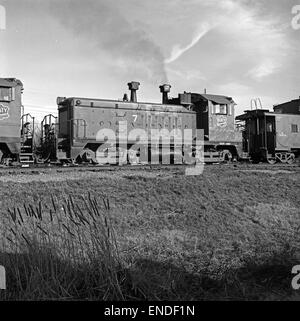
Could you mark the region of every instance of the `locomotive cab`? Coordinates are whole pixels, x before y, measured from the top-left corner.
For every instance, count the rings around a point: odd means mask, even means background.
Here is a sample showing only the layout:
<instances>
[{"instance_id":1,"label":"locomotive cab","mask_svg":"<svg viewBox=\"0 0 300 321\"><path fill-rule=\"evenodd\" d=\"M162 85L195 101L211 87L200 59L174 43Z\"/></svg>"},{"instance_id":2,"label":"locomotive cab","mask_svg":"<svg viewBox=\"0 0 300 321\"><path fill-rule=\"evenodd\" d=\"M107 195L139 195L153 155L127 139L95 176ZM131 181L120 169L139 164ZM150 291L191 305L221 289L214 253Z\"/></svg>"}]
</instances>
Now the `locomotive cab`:
<instances>
[{"instance_id":1,"label":"locomotive cab","mask_svg":"<svg viewBox=\"0 0 300 321\"><path fill-rule=\"evenodd\" d=\"M206 163L216 163L226 161L237 160L243 157L241 142L242 141L241 132L236 129L234 116L235 102L231 97L211 94L188 93L184 92L183 94L179 94L178 98L169 99L169 103L178 104L182 104L182 101L187 101L187 106L196 113L196 128L204 130L204 158Z\"/></svg>"},{"instance_id":2,"label":"locomotive cab","mask_svg":"<svg viewBox=\"0 0 300 321\"><path fill-rule=\"evenodd\" d=\"M0 163L8 163L13 160L17 160L18 156L20 152L20 119L21 115L22 107L21 97L23 88L21 81L13 78L0 78Z\"/></svg>"}]
</instances>

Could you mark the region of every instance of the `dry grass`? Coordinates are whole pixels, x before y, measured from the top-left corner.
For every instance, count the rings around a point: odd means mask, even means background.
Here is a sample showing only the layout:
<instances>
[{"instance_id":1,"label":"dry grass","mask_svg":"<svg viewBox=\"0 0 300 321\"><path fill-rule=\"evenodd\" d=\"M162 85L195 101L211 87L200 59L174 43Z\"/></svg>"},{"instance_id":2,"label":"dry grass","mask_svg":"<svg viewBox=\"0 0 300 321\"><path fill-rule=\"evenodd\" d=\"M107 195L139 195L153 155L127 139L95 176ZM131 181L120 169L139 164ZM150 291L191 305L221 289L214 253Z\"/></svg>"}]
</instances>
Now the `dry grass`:
<instances>
[{"instance_id":1,"label":"dry grass","mask_svg":"<svg viewBox=\"0 0 300 321\"><path fill-rule=\"evenodd\" d=\"M29 184L5 182L0 187L3 196L1 201L2 238L0 263L6 266L8 274L8 290L1 294L3 299L61 299L108 300L148 299L169 300L297 299L297 295L290 287L292 266L299 263L300 225L299 172L289 173L266 174L211 167L200 177L186 177L179 172L157 173L160 175L129 174L89 178L43 182L33 181Z\"/></svg>"},{"instance_id":2,"label":"dry grass","mask_svg":"<svg viewBox=\"0 0 300 321\"><path fill-rule=\"evenodd\" d=\"M81 208L71 198L64 204L60 204L52 197L52 208L46 210L40 202L37 206L30 205L24 205L23 209L15 208L9 211L9 215L4 218L2 225L6 227L2 240L0 260L7 270L8 278L8 290L4 292L4 299L70 299L123 300L122 282L124 278L113 230L110 225L109 218L106 214L109 210L109 200L103 200L106 211L98 211L97 200L93 198L83 199L85 206Z\"/></svg>"}]
</instances>

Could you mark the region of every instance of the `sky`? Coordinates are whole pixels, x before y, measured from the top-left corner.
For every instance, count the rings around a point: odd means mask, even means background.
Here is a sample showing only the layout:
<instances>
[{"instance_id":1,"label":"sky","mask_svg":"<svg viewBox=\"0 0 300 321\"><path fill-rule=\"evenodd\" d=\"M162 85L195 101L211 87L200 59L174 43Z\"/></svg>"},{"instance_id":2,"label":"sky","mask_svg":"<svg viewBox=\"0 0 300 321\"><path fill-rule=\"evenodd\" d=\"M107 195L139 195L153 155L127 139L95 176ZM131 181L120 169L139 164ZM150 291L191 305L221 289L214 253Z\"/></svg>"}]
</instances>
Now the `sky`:
<instances>
[{"instance_id":1,"label":"sky","mask_svg":"<svg viewBox=\"0 0 300 321\"><path fill-rule=\"evenodd\" d=\"M161 102L161 97L158 86L164 83L172 84L171 96L175 97L182 91L203 93L206 88L207 93L231 96L237 104L236 114L241 114L244 110L249 109L251 99L260 98L265 109L270 109L275 104L298 98L300 94L300 29L292 28L293 8L300 0L132 0L0 0L0 4L6 9L6 30L0 30L0 77L12 77L20 79L24 84L23 102L26 112L30 112L39 118L46 114L56 113L56 96L72 96L114 99L121 99L128 90L127 83L133 80L138 81L142 84L138 93L138 101Z\"/></svg>"}]
</instances>

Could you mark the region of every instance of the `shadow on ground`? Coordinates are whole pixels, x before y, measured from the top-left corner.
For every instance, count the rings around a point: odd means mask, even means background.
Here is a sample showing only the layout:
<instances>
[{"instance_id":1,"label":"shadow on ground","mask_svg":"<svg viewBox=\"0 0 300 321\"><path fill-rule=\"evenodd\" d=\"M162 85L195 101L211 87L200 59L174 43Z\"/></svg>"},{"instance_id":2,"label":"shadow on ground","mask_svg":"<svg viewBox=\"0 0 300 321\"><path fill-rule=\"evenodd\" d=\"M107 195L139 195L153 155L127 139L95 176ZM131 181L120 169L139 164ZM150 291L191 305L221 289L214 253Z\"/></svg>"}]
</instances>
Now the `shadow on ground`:
<instances>
[{"instance_id":1,"label":"shadow on ground","mask_svg":"<svg viewBox=\"0 0 300 321\"><path fill-rule=\"evenodd\" d=\"M282 252L273 256L261 263L251 260L245 263L241 268L224 271L221 276L212 273L202 272L198 274L189 273L185 270L168 263L163 263L145 259L138 259L129 269L115 268L119 271L115 274L119 280L117 286L105 282L100 274L102 270L90 265L79 265L73 266L68 262L63 261L54 256L42 257L29 257L23 254L6 254L0 253L0 263L6 267L7 273L7 290L1 294L1 300L114 300L184 300L191 301L214 300L300 300L300 295L291 288L291 281L293 276L291 272L293 266L299 263L294 255L286 252ZM116 289L120 285L121 296L116 297ZM105 293L109 294L106 298Z\"/></svg>"},{"instance_id":2,"label":"shadow on ground","mask_svg":"<svg viewBox=\"0 0 300 321\"><path fill-rule=\"evenodd\" d=\"M300 300L300 295L291 288L291 281L293 277L291 271L293 266L300 262L295 257L286 253L280 253L261 263L253 261L248 261L239 269L228 270L221 276L210 274L203 272L200 274L192 274L170 264L164 264L149 260L140 260L135 263L135 267L130 271L131 281L134 291L134 295L142 299L151 300L194 300L198 301L205 300Z\"/></svg>"}]
</instances>

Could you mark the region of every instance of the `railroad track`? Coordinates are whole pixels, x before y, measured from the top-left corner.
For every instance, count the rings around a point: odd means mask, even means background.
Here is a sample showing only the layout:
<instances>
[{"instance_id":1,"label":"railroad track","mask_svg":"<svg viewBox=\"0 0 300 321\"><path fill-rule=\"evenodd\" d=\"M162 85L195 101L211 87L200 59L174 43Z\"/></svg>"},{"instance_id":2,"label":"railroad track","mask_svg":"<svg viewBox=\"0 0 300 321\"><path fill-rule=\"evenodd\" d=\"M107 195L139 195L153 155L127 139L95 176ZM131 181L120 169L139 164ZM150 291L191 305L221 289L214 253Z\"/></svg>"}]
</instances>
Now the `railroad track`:
<instances>
[{"instance_id":1,"label":"railroad track","mask_svg":"<svg viewBox=\"0 0 300 321\"><path fill-rule=\"evenodd\" d=\"M182 164L164 165L160 164L156 165L152 164L138 165L124 165L120 166L116 165L72 165L66 166L38 164L40 165L36 165L27 167L0 167L0 175L19 174L35 174L51 172L61 173L62 172L72 172L77 171L81 172L86 171L94 172L111 171L115 172L116 171L132 170L133 171L161 171L181 169L183 170L189 167L191 165ZM271 165L263 163L259 164L243 163L230 163L228 164L211 164L205 165L204 170L207 168L226 168L230 169L253 170L291 170L300 169L300 164L295 163L290 165L286 164L279 164Z\"/></svg>"},{"instance_id":2,"label":"railroad track","mask_svg":"<svg viewBox=\"0 0 300 321\"><path fill-rule=\"evenodd\" d=\"M80 172L87 171L93 172L112 171L119 171L130 170L134 171L149 170L153 171L156 170L165 170L184 169L188 167L188 165L178 164L180 165L124 165L120 166L116 165L77 165L79 166L73 165L68 166L46 165L41 165L26 167L0 167L0 175L15 174L37 174L42 172L46 173L50 171L59 173L62 172L71 172L76 171Z\"/></svg>"}]
</instances>

